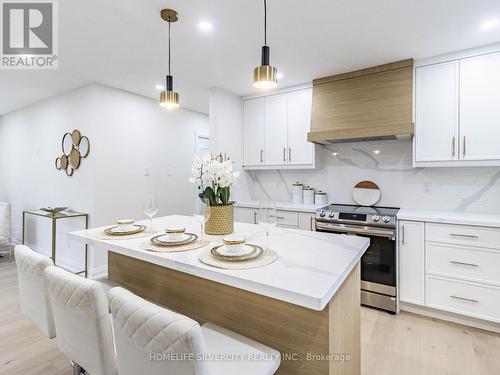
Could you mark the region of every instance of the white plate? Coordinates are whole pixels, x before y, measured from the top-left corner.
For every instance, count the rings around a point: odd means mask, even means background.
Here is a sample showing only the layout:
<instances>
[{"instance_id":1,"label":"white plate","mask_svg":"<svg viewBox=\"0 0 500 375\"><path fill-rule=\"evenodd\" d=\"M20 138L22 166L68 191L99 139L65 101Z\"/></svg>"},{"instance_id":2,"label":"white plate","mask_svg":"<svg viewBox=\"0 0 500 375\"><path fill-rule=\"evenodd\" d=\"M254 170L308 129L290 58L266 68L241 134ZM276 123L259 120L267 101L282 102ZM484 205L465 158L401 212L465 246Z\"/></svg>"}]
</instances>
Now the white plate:
<instances>
[{"instance_id":1,"label":"white plate","mask_svg":"<svg viewBox=\"0 0 500 375\"><path fill-rule=\"evenodd\" d=\"M120 228L118 227L110 228L109 231L115 233L122 233L134 231L140 228L140 226L138 225L131 225L129 226Z\"/></svg>"},{"instance_id":2,"label":"white plate","mask_svg":"<svg viewBox=\"0 0 500 375\"><path fill-rule=\"evenodd\" d=\"M192 236L185 234L185 233L178 237L179 238L172 239L167 235L166 234L162 236L156 238L157 242L170 243L183 242L189 240Z\"/></svg>"},{"instance_id":3,"label":"white plate","mask_svg":"<svg viewBox=\"0 0 500 375\"><path fill-rule=\"evenodd\" d=\"M255 248L246 244L243 245L236 248L224 245L217 248L217 251L220 255L225 256L242 256L250 254L255 251Z\"/></svg>"},{"instance_id":4,"label":"white plate","mask_svg":"<svg viewBox=\"0 0 500 375\"><path fill-rule=\"evenodd\" d=\"M361 181L354 186L353 193L353 199L358 205L365 206L371 206L375 204L379 201L381 196L381 192L378 186L374 182L370 181Z\"/></svg>"}]
</instances>

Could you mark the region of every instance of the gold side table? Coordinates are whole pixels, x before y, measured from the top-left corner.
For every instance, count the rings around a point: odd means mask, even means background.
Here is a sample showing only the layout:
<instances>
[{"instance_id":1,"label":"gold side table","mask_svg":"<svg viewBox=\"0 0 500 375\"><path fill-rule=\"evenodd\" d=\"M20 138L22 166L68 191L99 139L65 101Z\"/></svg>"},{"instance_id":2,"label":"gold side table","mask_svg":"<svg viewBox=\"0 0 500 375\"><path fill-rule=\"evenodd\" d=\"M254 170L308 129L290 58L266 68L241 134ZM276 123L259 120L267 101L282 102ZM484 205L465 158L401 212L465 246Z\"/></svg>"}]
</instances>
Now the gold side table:
<instances>
[{"instance_id":1,"label":"gold side table","mask_svg":"<svg viewBox=\"0 0 500 375\"><path fill-rule=\"evenodd\" d=\"M26 216L29 215L37 216L46 218L51 219L52 224L51 249L51 258L55 265L56 263L56 240L57 224L57 220L62 219L81 217L85 218L85 229L88 229L89 223L89 215L85 213L78 212L66 210L53 215L50 213L40 210L27 210L23 212L22 240L22 244L25 244L25 236L26 220ZM88 246L89 245L85 244L85 259L84 270L74 274L84 274L86 279L88 275Z\"/></svg>"}]
</instances>

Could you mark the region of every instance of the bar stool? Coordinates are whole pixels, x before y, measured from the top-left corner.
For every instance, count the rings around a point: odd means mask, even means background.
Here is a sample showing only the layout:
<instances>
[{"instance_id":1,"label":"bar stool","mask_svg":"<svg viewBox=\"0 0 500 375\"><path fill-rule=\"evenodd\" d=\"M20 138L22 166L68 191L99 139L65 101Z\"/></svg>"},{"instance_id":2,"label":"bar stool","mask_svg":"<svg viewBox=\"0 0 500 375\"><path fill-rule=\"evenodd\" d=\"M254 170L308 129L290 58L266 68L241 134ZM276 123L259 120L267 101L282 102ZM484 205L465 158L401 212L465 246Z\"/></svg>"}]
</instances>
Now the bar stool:
<instances>
[{"instance_id":1,"label":"bar stool","mask_svg":"<svg viewBox=\"0 0 500 375\"><path fill-rule=\"evenodd\" d=\"M118 287L110 290L109 298L114 330L119 373L121 375L135 375L139 374L158 375L172 374L183 375L270 375L276 372L280 364L280 352L236 333L211 324L206 324L200 327L198 323L190 318L148 302L128 291ZM213 360L214 356L219 356L219 360Z\"/></svg>"},{"instance_id":2,"label":"bar stool","mask_svg":"<svg viewBox=\"0 0 500 375\"><path fill-rule=\"evenodd\" d=\"M21 310L23 314L36 324L39 329L49 338L54 338L56 334L51 307L45 288L45 276L44 272L46 268L53 266L53 261L49 258L31 250L28 246L23 245L19 245L14 248L18 278L19 294Z\"/></svg>"},{"instance_id":3,"label":"bar stool","mask_svg":"<svg viewBox=\"0 0 500 375\"><path fill-rule=\"evenodd\" d=\"M73 373L79 375L83 368L88 373L92 375L118 375L117 367L107 299L103 287L98 282L78 276L57 267L50 267L45 270L47 291L52 307L57 336L56 338L59 349L74 362Z\"/></svg>"}]
</instances>

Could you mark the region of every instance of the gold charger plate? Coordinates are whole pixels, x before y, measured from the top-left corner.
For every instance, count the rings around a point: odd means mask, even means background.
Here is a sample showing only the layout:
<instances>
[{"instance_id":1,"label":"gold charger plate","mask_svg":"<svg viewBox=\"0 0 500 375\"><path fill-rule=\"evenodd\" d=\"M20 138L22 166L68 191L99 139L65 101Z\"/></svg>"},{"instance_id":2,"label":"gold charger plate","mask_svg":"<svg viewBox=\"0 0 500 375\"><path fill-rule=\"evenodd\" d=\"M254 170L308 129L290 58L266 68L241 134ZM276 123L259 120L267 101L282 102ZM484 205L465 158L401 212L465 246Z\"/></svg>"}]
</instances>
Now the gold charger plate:
<instances>
[{"instance_id":1,"label":"gold charger plate","mask_svg":"<svg viewBox=\"0 0 500 375\"><path fill-rule=\"evenodd\" d=\"M191 237L189 238L181 241L169 242L160 241L157 239L166 235L164 234L158 235L152 238L151 237L150 243L156 246L163 246L167 247L170 246L174 246L185 245L195 241L198 239L198 235L191 233L184 233L189 236Z\"/></svg>"},{"instance_id":2,"label":"gold charger plate","mask_svg":"<svg viewBox=\"0 0 500 375\"><path fill-rule=\"evenodd\" d=\"M145 225L141 225L135 224L134 226L138 228L136 229L125 232L114 232L111 230L115 228L118 226L109 227L111 228L106 228L104 231L105 234L113 236L120 236L131 235L135 234L140 233L146 230L146 226Z\"/></svg>"},{"instance_id":3,"label":"gold charger plate","mask_svg":"<svg viewBox=\"0 0 500 375\"><path fill-rule=\"evenodd\" d=\"M216 250L225 245L220 245L216 246L210 250L211 255L215 258L220 260L227 261L235 262L252 260L257 258L261 256L264 252L263 248L259 246L251 244L245 244L254 248L254 251L248 254L237 256L232 256L222 255Z\"/></svg>"}]
</instances>

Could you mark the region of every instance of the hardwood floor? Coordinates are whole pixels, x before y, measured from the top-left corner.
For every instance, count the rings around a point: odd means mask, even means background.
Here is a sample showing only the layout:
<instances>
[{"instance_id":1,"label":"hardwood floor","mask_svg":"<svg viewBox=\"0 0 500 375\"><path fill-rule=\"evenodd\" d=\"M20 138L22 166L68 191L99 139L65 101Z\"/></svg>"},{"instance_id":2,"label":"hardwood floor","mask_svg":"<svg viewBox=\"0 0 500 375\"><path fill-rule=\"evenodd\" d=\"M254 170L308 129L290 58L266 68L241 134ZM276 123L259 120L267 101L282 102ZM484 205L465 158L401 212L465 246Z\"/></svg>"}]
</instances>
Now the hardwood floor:
<instances>
[{"instance_id":1,"label":"hardwood floor","mask_svg":"<svg viewBox=\"0 0 500 375\"><path fill-rule=\"evenodd\" d=\"M500 335L476 329L432 319L425 318L405 312L395 316L374 309L362 308L362 375L493 375L500 374ZM28 320L21 314L18 304L17 281L15 262L9 263L6 258L0 258L0 375L71 375L72 371L68 360L57 348L55 340L49 340Z\"/></svg>"}]
</instances>

